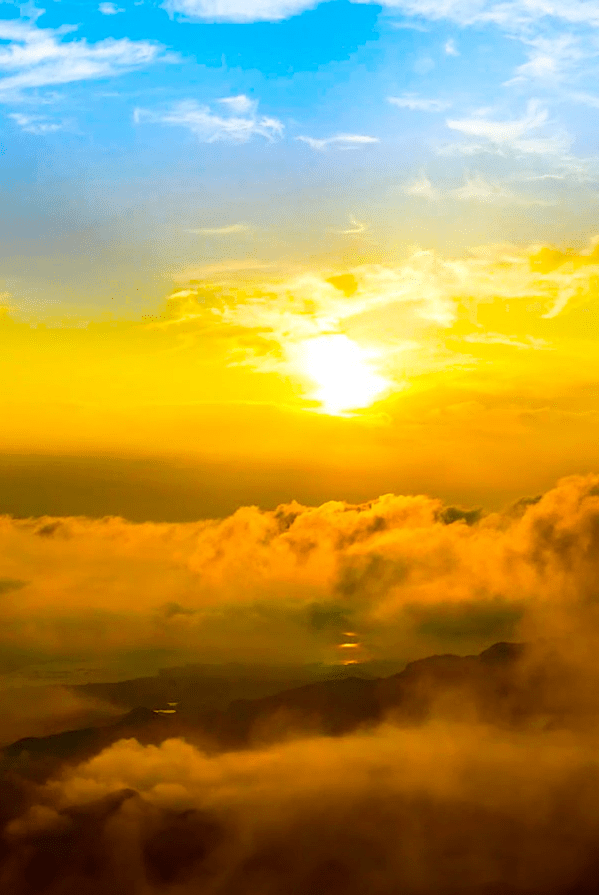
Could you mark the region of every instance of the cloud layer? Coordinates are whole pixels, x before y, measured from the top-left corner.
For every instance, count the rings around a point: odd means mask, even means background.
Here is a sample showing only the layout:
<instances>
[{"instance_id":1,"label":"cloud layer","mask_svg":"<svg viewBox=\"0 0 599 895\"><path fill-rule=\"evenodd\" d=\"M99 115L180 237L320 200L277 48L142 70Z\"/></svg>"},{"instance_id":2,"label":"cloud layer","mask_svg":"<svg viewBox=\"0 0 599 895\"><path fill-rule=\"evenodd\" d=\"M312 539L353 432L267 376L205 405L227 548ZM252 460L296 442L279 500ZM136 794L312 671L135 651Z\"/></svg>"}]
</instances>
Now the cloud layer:
<instances>
[{"instance_id":1,"label":"cloud layer","mask_svg":"<svg viewBox=\"0 0 599 895\"><path fill-rule=\"evenodd\" d=\"M312 509L292 502L268 513L248 506L224 520L182 524L134 524L115 518L100 520L70 518L21 521L4 517L0 530L0 556L7 580L20 582L11 599L4 599L0 613L2 650L23 666L40 658L84 656L101 664L114 655L156 650L196 661L341 661L338 645L343 631L357 631L364 657L405 660L437 651L472 651L509 636L554 637L582 627L592 639L596 624L594 604L599 510L599 477L566 478L541 499L512 512L481 517L447 509L431 498L387 496L358 507L334 501Z\"/></svg>"},{"instance_id":2,"label":"cloud layer","mask_svg":"<svg viewBox=\"0 0 599 895\"><path fill-rule=\"evenodd\" d=\"M116 891L186 895L199 889L223 895L288 892L356 895L365 891L385 895L400 891L415 895L494 892L541 893L592 892L598 831L596 740L546 733L514 736L472 725L433 725L416 731L384 726L370 734L301 740L262 750L209 756L182 740L167 740L157 747L126 739L26 796L17 790L3 833L3 859L0 880L5 889L27 895L44 890L71 893L82 887L99 895Z\"/></svg>"}]
</instances>

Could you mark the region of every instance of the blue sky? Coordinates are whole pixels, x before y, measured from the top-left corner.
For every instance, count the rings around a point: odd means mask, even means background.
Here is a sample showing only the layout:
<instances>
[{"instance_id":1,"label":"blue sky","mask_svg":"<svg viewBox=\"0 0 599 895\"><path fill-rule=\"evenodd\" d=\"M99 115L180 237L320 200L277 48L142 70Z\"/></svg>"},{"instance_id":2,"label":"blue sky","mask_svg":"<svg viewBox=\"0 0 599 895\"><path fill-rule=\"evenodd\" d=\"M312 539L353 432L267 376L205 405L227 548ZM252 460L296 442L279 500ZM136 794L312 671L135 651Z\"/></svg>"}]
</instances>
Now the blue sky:
<instances>
[{"instance_id":1,"label":"blue sky","mask_svg":"<svg viewBox=\"0 0 599 895\"><path fill-rule=\"evenodd\" d=\"M597 213L599 91L595 90L599 53L599 7L585 0L513 0L507 3L412 0L391 0L383 5L342 0L172 0L164 4L125 0L121 3L46 3L44 7L0 5L0 126L3 214L0 284L20 310L60 308L87 316L104 311L116 297L138 310L159 302L181 270L243 256L257 263L341 267L349 260L397 258L415 244L459 255L468 246L489 243L551 241L586 244Z\"/></svg>"}]
</instances>

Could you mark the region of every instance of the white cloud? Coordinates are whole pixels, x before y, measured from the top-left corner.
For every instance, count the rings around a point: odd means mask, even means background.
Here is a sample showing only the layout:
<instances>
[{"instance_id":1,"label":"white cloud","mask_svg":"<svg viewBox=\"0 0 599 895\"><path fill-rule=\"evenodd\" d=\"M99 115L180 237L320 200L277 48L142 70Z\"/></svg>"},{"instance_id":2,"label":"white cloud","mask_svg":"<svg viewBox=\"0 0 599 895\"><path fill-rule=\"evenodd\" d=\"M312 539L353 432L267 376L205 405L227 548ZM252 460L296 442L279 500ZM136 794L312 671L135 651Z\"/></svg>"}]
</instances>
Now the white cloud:
<instances>
[{"instance_id":1,"label":"white cloud","mask_svg":"<svg viewBox=\"0 0 599 895\"><path fill-rule=\"evenodd\" d=\"M254 136L261 136L271 141L283 134L284 126L278 119L256 115L256 104L248 115L231 115L227 117L214 113L208 106L200 105L192 99L176 104L170 111L160 112L138 108L134 112L134 120L135 124L150 123L185 127L197 136L201 142L211 143L221 141L244 143L248 141Z\"/></svg>"},{"instance_id":2,"label":"white cloud","mask_svg":"<svg viewBox=\"0 0 599 895\"><path fill-rule=\"evenodd\" d=\"M467 176L464 186L456 190L452 191L451 195L458 199L483 202L506 202L523 206L549 206L556 203L550 201L529 197L520 196L506 189L501 185L487 181L482 175L476 174L472 176Z\"/></svg>"},{"instance_id":3,"label":"white cloud","mask_svg":"<svg viewBox=\"0 0 599 895\"><path fill-rule=\"evenodd\" d=\"M37 115L29 115L17 113L11 113L8 117L14 120L22 130L32 134L41 136L61 130L63 126L61 123L54 122Z\"/></svg>"},{"instance_id":4,"label":"white cloud","mask_svg":"<svg viewBox=\"0 0 599 895\"><path fill-rule=\"evenodd\" d=\"M335 145L341 148L346 149L362 145L366 145L380 142L378 138L366 135L348 134L339 134L332 137L322 139L318 139L305 136L300 136L295 139L304 142L314 149L319 150L326 149L328 146Z\"/></svg>"},{"instance_id":5,"label":"white cloud","mask_svg":"<svg viewBox=\"0 0 599 895\"><path fill-rule=\"evenodd\" d=\"M576 38L569 34L551 38L539 37L525 42L530 46L528 61L517 68L514 77L506 82L505 86L516 84L529 80L539 80L543 82L561 79L570 71L577 68L586 55L579 42Z\"/></svg>"},{"instance_id":6,"label":"white cloud","mask_svg":"<svg viewBox=\"0 0 599 895\"><path fill-rule=\"evenodd\" d=\"M491 147L499 151L507 149L521 153L534 154L557 154L565 152L571 144L571 138L564 131L547 136L534 134L530 135L530 131L536 131L548 122L548 112L541 108L536 100L530 100L525 114L518 119L494 120L487 117L482 112L470 118L445 120L450 129L458 131L468 137L481 138ZM485 145L470 142L457 150L469 154L484 151Z\"/></svg>"},{"instance_id":7,"label":"white cloud","mask_svg":"<svg viewBox=\"0 0 599 895\"><path fill-rule=\"evenodd\" d=\"M103 2L99 4L98 10L101 14L106 16L115 15L125 12L124 8L117 7L115 3L111 2Z\"/></svg>"},{"instance_id":8,"label":"white cloud","mask_svg":"<svg viewBox=\"0 0 599 895\"><path fill-rule=\"evenodd\" d=\"M459 56L460 54L456 47L453 39L449 39L444 45L444 49L446 54L452 56Z\"/></svg>"},{"instance_id":9,"label":"white cloud","mask_svg":"<svg viewBox=\"0 0 599 895\"><path fill-rule=\"evenodd\" d=\"M2 20L0 24L0 41L6 42L0 46L0 101L18 99L24 90L58 84L64 84L113 76L160 61L174 61L174 57L167 55L160 44L149 41L134 41L127 38L103 40L90 45L85 39L64 40L65 36L75 31L76 27L70 26L57 29L40 29L32 21Z\"/></svg>"},{"instance_id":10,"label":"white cloud","mask_svg":"<svg viewBox=\"0 0 599 895\"><path fill-rule=\"evenodd\" d=\"M463 26L481 23L494 23L512 31L522 31L543 21L553 19L575 25L599 27L599 7L595 0L377 0L380 5L403 16L437 21L446 19ZM314 8L324 0L166 0L165 6L169 12L205 21L225 21L243 23L259 21L280 21ZM412 22L399 22L397 27L409 27L419 30L425 30L419 22ZM374 0L351 0L356 3L370 3Z\"/></svg>"},{"instance_id":11,"label":"white cloud","mask_svg":"<svg viewBox=\"0 0 599 895\"><path fill-rule=\"evenodd\" d=\"M587 105L592 108L599 108L599 96L587 93L575 92L568 95L569 100L585 105Z\"/></svg>"},{"instance_id":12,"label":"white cloud","mask_svg":"<svg viewBox=\"0 0 599 895\"><path fill-rule=\"evenodd\" d=\"M599 28L599 7L596 0L378 0L382 6L402 14L434 20L448 19L462 25L490 22L513 30L537 24L542 20L555 19L575 25L588 25ZM354 2L365 2L365 0L354 0Z\"/></svg>"},{"instance_id":13,"label":"white cloud","mask_svg":"<svg viewBox=\"0 0 599 895\"><path fill-rule=\"evenodd\" d=\"M280 21L301 13L318 5L319 0L166 0L165 7L170 13L180 14L188 18L216 22L225 22L246 23L260 21Z\"/></svg>"},{"instance_id":14,"label":"white cloud","mask_svg":"<svg viewBox=\"0 0 599 895\"><path fill-rule=\"evenodd\" d=\"M215 228L204 228L188 229L187 232L199 235L216 236L225 236L248 232L250 229L246 224L235 224L227 226Z\"/></svg>"},{"instance_id":15,"label":"white cloud","mask_svg":"<svg viewBox=\"0 0 599 895\"><path fill-rule=\"evenodd\" d=\"M244 94L229 97L221 98L217 101L226 107L231 113L238 114L250 113L255 114L257 107L257 101L251 100Z\"/></svg>"},{"instance_id":16,"label":"white cloud","mask_svg":"<svg viewBox=\"0 0 599 895\"><path fill-rule=\"evenodd\" d=\"M524 349L543 350L552 347L546 340L525 335L524 339L502 333L486 332L469 334L461 337L464 341L472 343L503 345L520 349Z\"/></svg>"},{"instance_id":17,"label":"white cloud","mask_svg":"<svg viewBox=\"0 0 599 895\"><path fill-rule=\"evenodd\" d=\"M536 129L546 123L548 116L547 110L541 110L536 102L530 101L525 115L518 119L496 121L480 116L464 119L447 120L446 124L450 128L461 132L468 136L481 137L495 143L513 143L526 134L532 129Z\"/></svg>"},{"instance_id":18,"label":"white cloud","mask_svg":"<svg viewBox=\"0 0 599 895\"><path fill-rule=\"evenodd\" d=\"M435 112L440 112L450 108L451 103L437 99L420 98L412 95L404 95L400 97L391 96L387 98L389 103L401 108L406 108L412 111Z\"/></svg>"},{"instance_id":19,"label":"white cloud","mask_svg":"<svg viewBox=\"0 0 599 895\"><path fill-rule=\"evenodd\" d=\"M511 194L499 185L491 183L484 179L479 173L475 175L467 177L464 186L452 192L452 195L461 200L472 200L489 202L511 198Z\"/></svg>"},{"instance_id":20,"label":"white cloud","mask_svg":"<svg viewBox=\"0 0 599 895\"><path fill-rule=\"evenodd\" d=\"M369 227L367 223L360 222L352 215L349 216L350 223L350 227L346 229L334 231L335 232L342 235L356 235L361 234L367 231Z\"/></svg>"},{"instance_id":21,"label":"white cloud","mask_svg":"<svg viewBox=\"0 0 599 895\"><path fill-rule=\"evenodd\" d=\"M430 200L440 199L440 195L424 172L423 172L417 179L410 183L404 184L403 188L403 192L407 195Z\"/></svg>"}]
</instances>

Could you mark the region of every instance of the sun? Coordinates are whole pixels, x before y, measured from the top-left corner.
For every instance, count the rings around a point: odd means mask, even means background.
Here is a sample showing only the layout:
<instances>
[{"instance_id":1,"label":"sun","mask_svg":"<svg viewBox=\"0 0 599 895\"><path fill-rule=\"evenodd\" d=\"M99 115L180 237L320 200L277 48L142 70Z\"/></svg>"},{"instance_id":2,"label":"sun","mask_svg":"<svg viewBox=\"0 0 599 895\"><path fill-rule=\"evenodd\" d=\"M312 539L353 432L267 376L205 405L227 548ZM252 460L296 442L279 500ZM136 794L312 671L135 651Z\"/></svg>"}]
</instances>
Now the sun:
<instances>
[{"instance_id":1,"label":"sun","mask_svg":"<svg viewBox=\"0 0 599 895\"><path fill-rule=\"evenodd\" d=\"M316 389L310 396L321 403L322 412L334 415L340 415L351 410L367 407L391 388L392 383L376 372L371 365L371 360L376 356L376 352L365 349L343 334L331 334L316 337L305 341L300 347L300 365L303 372L316 384Z\"/></svg>"}]
</instances>

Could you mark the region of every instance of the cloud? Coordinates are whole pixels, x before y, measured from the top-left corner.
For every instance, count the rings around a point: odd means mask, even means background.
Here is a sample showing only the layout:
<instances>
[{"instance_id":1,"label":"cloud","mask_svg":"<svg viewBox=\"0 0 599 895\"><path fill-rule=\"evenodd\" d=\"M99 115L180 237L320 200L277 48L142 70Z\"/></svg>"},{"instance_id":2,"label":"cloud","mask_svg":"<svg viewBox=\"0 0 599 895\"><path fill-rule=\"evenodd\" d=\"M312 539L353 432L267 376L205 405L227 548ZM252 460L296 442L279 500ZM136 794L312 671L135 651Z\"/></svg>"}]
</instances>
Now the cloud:
<instances>
[{"instance_id":1,"label":"cloud","mask_svg":"<svg viewBox=\"0 0 599 895\"><path fill-rule=\"evenodd\" d=\"M485 332L487 333L473 333L462 336L465 341L474 343L504 345L520 349L531 350L540 350L550 348L546 340L529 337L522 339L516 336L510 336L500 333Z\"/></svg>"},{"instance_id":2,"label":"cloud","mask_svg":"<svg viewBox=\"0 0 599 895\"><path fill-rule=\"evenodd\" d=\"M458 891L525 891L538 893L592 891L599 820L596 801L597 758L593 735L538 730L502 731L469 721L450 723L438 721L421 728L403 729L387 724L372 732L340 737L313 737L245 751L212 755L186 741L170 738L155 746L125 739L38 787L11 784L13 801L3 837L5 889L29 895L52 887L63 892L91 888L100 895L113 891L175 892L325 892L329 895L398 892L446 895Z\"/></svg>"},{"instance_id":3,"label":"cloud","mask_svg":"<svg viewBox=\"0 0 599 895\"><path fill-rule=\"evenodd\" d=\"M452 105L449 102L437 99L431 99L421 98L411 95L406 95L399 97L391 96L387 98L391 104L414 111L433 112L440 112L447 109Z\"/></svg>"},{"instance_id":4,"label":"cloud","mask_svg":"<svg viewBox=\"0 0 599 895\"><path fill-rule=\"evenodd\" d=\"M38 115L30 115L19 113L11 113L8 117L14 120L24 131L32 134L41 136L61 130L63 127L62 123L55 122Z\"/></svg>"},{"instance_id":5,"label":"cloud","mask_svg":"<svg viewBox=\"0 0 599 895\"><path fill-rule=\"evenodd\" d=\"M234 235L242 233L246 233L250 231L250 227L244 224L237 224L214 228L204 228L188 229L187 232L199 235L216 236L223 236Z\"/></svg>"},{"instance_id":6,"label":"cloud","mask_svg":"<svg viewBox=\"0 0 599 895\"><path fill-rule=\"evenodd\" d=\"M304 136L299 136L295 139L306 143L312 148L318 150L322 150L334 145L343 149L347 149L359 146L372 144L380 142L378 138L366 135L348 134L339 134L328 138L320 139Z\"/></svg>"},{"instance_id":7,"label":"cloud","mask_svg":"<svg viewBox=\"0 0 599 895\"><path fill-rule=\"evenodd\" d=\"M250 257L251 258L235 259L207 265L191 265L184 268L173 276L174 282L184 284L190 281L199 281L223 275L232 276L241 272L252 271L262 271L271 269L273 265ZM197 295L197 290L191 290L189 294Z\"/></svg>"},{"instance_id":8,"label":"cloud","mask_svg":"<svg viewBox=\"0 0 599 895\"><path fill-rule=\"evenodd\" d=\"M528 154L559 154L565 152L572 141L566 133L558 133L548 136L530 135L548 122L548 112L540 107L537 101L530 99L526 112L520 119L494 120L482 114L463 119L447 119L446 124L450 129L458 131L468 137L481 138L486 141L488 146L498 151L507 150L514 152ZM464 146L464 151L476 152L481 150L481 145L472 142Z\"/></svg>"},{"instance_id":9,"label":"cloud","mask_svg":"<svg viewBox=\"0 0 599 895\"><path fill-rule=\"evenodd\" d=\"M202 655L203 660L334 661L341 631L356 630L369 656L399 660L451 649L474 651L505 635L505 610L512 612L512 637L530 631L558 636L561 624L586 626L588 637L598 635L591 602L597 574L599 499L599 476L565 478L520 516L491 514L470 525L447 519L441 501L426 497L387 495L359 506L337 501L310 508L293 502L269 512L246 506L225 519L181 524L136 524L113 518L98 520L71 518L21 520L1 519L0 558L13 580L28 577L17 598L0 603L0 645L4 654L20 649L25 657L41 651L47 658L80 654L100 662L120 653L131 655L161 649L187 657ZM431 620L444 618L448 612L461 613L464 623L434 629ZM311 620L317 608L329 611L330 623L315 627ZM489 623L489 614L496 614L498 628Z\"/></svg>"},{"instance_id":10,"label":"cloud","mask_svg":"<svg viewBox=\"0 0 599 895\"><path fill-rule=\"evenodd\" d=\"M280 21L301 13L318 5L319 0L166 0L165 7L171 14L177 14L189 19L195 19L212 22L248 23L262 21Z\"/></svg>"},{"instance_id":11,"label":"cloud","mask_svg":"<svg viewBox=\"0 0 599 895\"><path fill-rule=\"evenodd\" d=\"M123 8L118 7L115 3L109 2L104 2L99 4L98 10L102 15L109 16L115 15L125 12Z\"/></svg>"},{"instance_id":12,"label":"cloud","mask_svg":"<svg viewBox=\"0 0 599 895\"><path fill-rule=\"evenodd\" d=\"M214 326L218 320L222 333L246 333L247 341L232 339L230 362L293 378L301 392L311 389L304 367L297 360L306 341L338 333L377 353L376 372L395 382L398 390L405 388L407 368L412 376L478 363L471 356L465 339L462 353L456 351L456 339L466 334L459 322L465 315L469 318L490 303L504 308L514 301L538 304L542 314L558 315L569 305L575 310L584 302L594 304L594 278L599 272L595 249L579 254L560 254L555 268L540 269L534 260L540 247L501 247L476 250L463 259L448 260L431 251L416 251L402 263L360 264L347 271L353 283L351 294L341 294L326 275L270 269L272 273L260 276L260 264L254 259L191 268L176 277L181 287L189 286L184 299L169 301L168 325L187 324L193 317L201 326ZM553 207L553 200L520 194L476 174L467 176L463 186L442 196L456 202L487 203L518 207ZM401 187L406 194L431 201L441 198L425 174ZM350 226L333 231L344 237L363 239L367 234L367 224L353 217ZM235 270L256 270L252 291L241 285ZM514 323L503 317L488 328L497 333L504 324L506 340L514 335ZM220 288L213 302L209 297L214 277L227 279L227 294ZM530 317L518 318L520 340L528 341ZM532 332L531 336L542 338L543 333ZM451 349L444 347L451 337Z\"/></svg>"},{"instance_id":13,"label":"cloud","mask_svg":"<svg viewBox=\"0 0 599 895\"><path fill-rule=\"evenodd\" d=\"M587 105L593 108L599 108L599 96L582 92L577 92L575 93L570 93L569 97L571 101Z\"/></svg>"},{"instance_id":14,"label":"cloud","mask_svg":"<svg viewBox=\"0 0 599 895\"><path fill-rule=\"evenodd\" d=\"M552 201L518 195L499 184L487 181L482 175L476 174L472 176L467 176L465 184L460 188L452 191L451 195L459 200L485 202L505 202L525 207L538 206L550 206L556 204Z\"/></svg>"},{"instance_id":15,"label":"cloud","mask_svg":"<svg viewBox=\"0 0 599 895\"><path fill-rule=\"evenodd\" d=\"M432 0L384 0L382 5L389 10L394 10L404 15L439 21L445 19L467 26L481 23L492 23L516 32L523 32L526 27L553 19L573 25L599 27L599 13L593 0L522 0L471 0L465 3L460 0L446 0L442 3L437 3Z\"/></svg>"},{"instance_id":16,"label":"cloud","mask_svg":"<svg viewBox=\"0 0 599 895\"><path fill-rule=\"evenodd\" d=\"M403 186L403 192L408 195L430 200L437 200L440 196L439 191L435 188L426 174L422 173L417 179Z\"/></svg>"},{"instance_id":17,"label":"cloud","mask_svg":"<svg viewBox=\"0 0 599 895\"><path fill-rule=\"evenodd\" d=\"M447 126L468 136L481 137L495 143L505 143L512 144L533 130L545 124L548 117L547 111L540 108L536 101L530 101L525 115L518 119L497 121L482 116L478 116L467 119L451 119L446 122Z\"/></svg>"},{"instance_id":18,"label":"cloud","mask_svg":"<svg viewBox=\"0 0 599 895\"><path fill-rule=\"evenodd\" d=\"M57 29L41 28L29 20L5 20L0 21L0 40L7 42L0 48L0 72L5 73L0 79L0 101L12 101L18 99L22 92L35 88L116 76L135 69L161 62L173 62L175 57L171 54L167 54L160 44L146 40L114 39L110 38L90 44L84 39L74 39L71 35L76 29L75 25Z\"/></svg>"},{"instance_id":19,"label":"cloud","mask_svg":"<svg viewBox=\"0 0 599 895\"><path fill-rule=\"evenodd\" d=\"M384 0L381 4L385 9L403 16L414 17L416 22L398 22L397 26L424 30L418 19L427 19L435 21L446 19L465 26L481 23L490 23L518 32L541 21L553 19L574 25L599 26L599 15L593 0L532 0L513 0L506 2L495 0L471 0L467 3L460 0L446 0L442 4L432 0ZM302 13L319 5L318 0L167 0L166 7L171 13L197 20L245 23L261 21L279 21ZM358 3L367 2L371 0L352 0Z\"/></svg>"},{"instance_id":20,"label":"cloud","mask_svg":"<svg viewBox=\"0 0 599 895\"><path fill-rule=\"evenodd\" d=\"M530 46L528 61L516 68L515 76L507 82L505 86L509 86L531 80L539 80L545 85L549 80L554 82L564 77L568 71L578 68L585 55L578 42L570 35L563 35L557 38L551 38L539 37L526 43Z\"/></svg>"},{"instance_id":21,"label":"cloud","mask_svg":"<svg viewBox=\"0 0 599 895\"><path fill-rule=\"evenodd\" d=\"M233 114L243 115L245 113L250 113L254 115L257 109L257 101L249 99L246 95L242 94L234 96L221 98L217 101L223 105Z\"/></svg>"},{"instance_id":22,"label":"cloud","mask_svg":"<svg viewBox=\"0 0 599 895\"><path fill-rule=\"evenodd\" d=\"M245 143L255 136L260 136L270 141L282 135L284 126L278 119L265 116L257 116L255 112L256 106L243 107L250 113L244 117L239 114L233 114L225 117L214 112L207 105L201 105L192 99L178 103L165 113L139 108L135 108L133 121L137 124L160 124L184 127L191 131L202 142L211 143L221 141L237 143ZM241 97L235 97L231 110L233 113L241 106Z\"/></svg>"},{"instance_id":23,"label":"cloud","mask_svg":"<svg viewBox=\"0 0 599 895\"><path fill-rule=\"evenodd\" d=\"M454 39L449 39L444 46L444 50L447 55L454 56L459 56L460 54L456 47Z\"/></svg>"},{"instance_id":24,"label":"cloud","mask_svg":"<svg viewBox=\"0 0 599 895\"><path fill-rule=\"evenodd\" d=\"M342 230L336 230L335 232L341 235L358 235L368 231L369 225L363 222L358 221L353 215L350 215L350 227Z\"/></svg>"}]
</instances>

